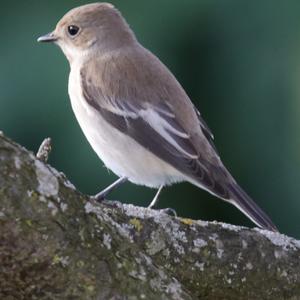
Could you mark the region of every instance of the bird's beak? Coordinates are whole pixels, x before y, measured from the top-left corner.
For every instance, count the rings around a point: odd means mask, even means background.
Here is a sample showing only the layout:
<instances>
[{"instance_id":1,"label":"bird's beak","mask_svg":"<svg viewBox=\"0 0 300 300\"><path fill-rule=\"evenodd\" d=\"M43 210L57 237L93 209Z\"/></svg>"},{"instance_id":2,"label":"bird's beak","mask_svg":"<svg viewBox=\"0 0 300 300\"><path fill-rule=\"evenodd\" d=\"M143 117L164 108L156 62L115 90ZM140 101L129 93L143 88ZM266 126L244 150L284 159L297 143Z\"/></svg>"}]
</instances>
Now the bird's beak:
<instances>
[{"instance_id":1,"label":"bird's beak","mask_svg":"<svg viewBox=\"0 0 300 300\"><path fill-rule=\"evenodd\" d=\"M51 32L47 34L42 36L37 39L38 42L54 42L58 39L57 38L53 32Z\"/></svg>"}]
</instances>

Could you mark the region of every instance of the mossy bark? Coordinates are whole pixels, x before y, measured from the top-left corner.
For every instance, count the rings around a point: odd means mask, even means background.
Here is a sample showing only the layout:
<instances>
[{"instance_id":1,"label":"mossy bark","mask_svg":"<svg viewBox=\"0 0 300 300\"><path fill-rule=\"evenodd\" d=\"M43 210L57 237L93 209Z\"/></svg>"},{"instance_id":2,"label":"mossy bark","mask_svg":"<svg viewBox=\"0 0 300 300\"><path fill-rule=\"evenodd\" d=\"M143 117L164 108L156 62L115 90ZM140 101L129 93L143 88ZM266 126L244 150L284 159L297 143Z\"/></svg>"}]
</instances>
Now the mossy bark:
<instances>
[{"instance_id":1,"label":"mossy bark","mask_svg":"<svg viewBox=\"0 0 300 300\"><path fill-rule=\"evenodd\" d=\"M300 242L282 235L261 230L244 228L218 223L196 221L171 217L153 210L112 202L96 203L78 192L67 180L65 176L37 159L33 154L5 137L0 135L0 299L215 299L300 299Z\"/></svg>"}]
</instances>

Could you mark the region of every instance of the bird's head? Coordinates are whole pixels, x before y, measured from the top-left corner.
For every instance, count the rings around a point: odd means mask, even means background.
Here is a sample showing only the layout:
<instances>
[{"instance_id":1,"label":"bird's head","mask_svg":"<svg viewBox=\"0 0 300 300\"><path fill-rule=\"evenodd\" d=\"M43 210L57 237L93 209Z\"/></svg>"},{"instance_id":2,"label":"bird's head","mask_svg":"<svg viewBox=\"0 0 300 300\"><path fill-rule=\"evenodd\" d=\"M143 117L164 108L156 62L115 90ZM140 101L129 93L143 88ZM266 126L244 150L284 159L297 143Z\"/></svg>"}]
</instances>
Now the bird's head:
<instances>
[{"instance_id":1,"label":"bird's head","mask_svg":"<svg viewBox=\"0 0 300 300\"><path fill-rule=\"evenodd\" d=\"M125 46L129 46L136 42L135 36L118 10L112 5L108 3L94 3L75 8L70 11L58 22L54 31L42 36L37 40L40 42L54 42L60 47L70 62L90 53L96 51L102 53L118 49Z\"/></svg>"}]
</instances>

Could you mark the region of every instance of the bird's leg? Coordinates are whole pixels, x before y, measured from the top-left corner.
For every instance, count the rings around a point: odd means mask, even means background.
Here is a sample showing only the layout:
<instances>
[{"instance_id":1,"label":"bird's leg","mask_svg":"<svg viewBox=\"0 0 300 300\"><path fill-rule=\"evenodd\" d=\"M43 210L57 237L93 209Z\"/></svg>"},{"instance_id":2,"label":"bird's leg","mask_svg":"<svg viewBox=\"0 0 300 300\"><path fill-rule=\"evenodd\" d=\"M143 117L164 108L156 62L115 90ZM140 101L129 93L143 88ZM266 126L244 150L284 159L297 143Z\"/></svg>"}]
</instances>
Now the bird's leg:
<instances>
[{"instance_id":1,"label":"bird's leg","mask_svg":"<svg viewBox=\"0 0 300 300\"><path fill-rule=\"evenodd\" d=\"M161 185L155 195L152 201L148 207L148 208L155 209L156 209L156 207L159 201L159 196L163 188L163 185ZM174 209L170 208L166 208L164 209L160 209L160 211L165 213L169 215L175 216L176 218L177 214L176 211Z\"/></svg>"},{"instance_id":2,"label":"bird's leg","mask_svg":"<svg viewBox=\"0 0 300 300\"><path fill-rule=\"evenodd\" d=\"M125 177L121 177L118 179L110 185L100 192L94 196L92 197L98 201L100 201L104 200L107 195L114 189L119 186L123 183L127 181L127 178Z\"/></svg>"},{"instance_id":3,"label":"bird's leg","mask_svg":"<svg viewBox=\"0 0 300 300\"><path fill-rule=\"evenodd\" d=\"M159 201L159 196L163 188L163 185L161 185L157 191L152 201L148 207L149 208L154 209L157 205Z\"/></svg>"}]
</instances>

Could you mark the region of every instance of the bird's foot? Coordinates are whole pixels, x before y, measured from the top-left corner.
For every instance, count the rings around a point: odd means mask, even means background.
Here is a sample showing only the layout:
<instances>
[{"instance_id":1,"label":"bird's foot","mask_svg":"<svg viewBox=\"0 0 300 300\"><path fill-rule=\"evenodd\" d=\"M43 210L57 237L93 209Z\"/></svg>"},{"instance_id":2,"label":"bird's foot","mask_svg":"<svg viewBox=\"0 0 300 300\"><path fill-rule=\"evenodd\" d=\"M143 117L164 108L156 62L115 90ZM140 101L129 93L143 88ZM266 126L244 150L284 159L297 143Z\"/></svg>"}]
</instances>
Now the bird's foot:
<instances>
[{"instance_id":1,"label":"bird's foot","mask_svg":"<svg viewBox=\"0 0 300 300\"><path fill-rule=\"evenodd\" d=\"M90 198L99 202L101 202L106 199L106 197L111 191L119 186L123 183L127 181L127 178L125 177L121 177L118 179L106 188L97 194L93 196L90 197Z\"/></svg>"},{"instance_id":2,"label":"bird's foot","mask_svg":"<svg viewBox=\"0 0 300 300\"><path fill-rule=\"evenodd\" d=\"M104 201L107 194L101 192L95 195L93 195L89 197L91 199L89 200L93 200L96 201L100 203Z\"/></svg>"},{"instance_id":3,"label":"bird's foot","mask_svg":"<svg viewBox=\"0 0 300 300\"><path fill-rule=\"evenodd\" d=\"M177 215L176 211L172 208L156 209L158 208L153 207L150 209L154 209L161 213L163 213L173 217L177 217Z\"/></svg>"}]
</instances>

